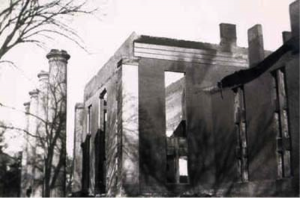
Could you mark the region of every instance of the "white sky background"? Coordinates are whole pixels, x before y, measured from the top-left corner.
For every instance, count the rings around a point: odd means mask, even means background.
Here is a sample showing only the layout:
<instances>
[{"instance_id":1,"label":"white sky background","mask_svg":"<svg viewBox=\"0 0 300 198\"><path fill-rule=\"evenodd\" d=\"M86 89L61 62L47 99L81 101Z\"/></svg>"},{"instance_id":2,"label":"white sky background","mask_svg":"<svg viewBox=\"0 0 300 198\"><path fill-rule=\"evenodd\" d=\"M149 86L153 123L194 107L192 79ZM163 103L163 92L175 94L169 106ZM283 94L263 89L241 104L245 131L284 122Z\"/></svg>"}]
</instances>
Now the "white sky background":
<instances>
[{"instance_id":1,"label":"white sky background","mask_svg":"<svg viewBox=\"0 0 300 198\"><path fill-rule=\"evenodd\" d=\"M28 92L36 87L39 70L48 70L48 64L45 55L53 48L67 50L71 57L68 66L68 101L67 124L67 150L69 155L73 155L74 108L75 102L82 102L84 86L111 56L133 31L139 34L213 43L219 43L219 23L232 23L237 25L237 45L247 47L247 30L255 24L262 24L263 28L265 49L276 50L282 43L282 31L290 31L289 4L294 0L90 0L90 6L94 8L99 7L99 11L93 16L79 16L69 23L75 28L85 43L89 54L82 50L73 43L59 38L54 42L49 42L46 50L30 45L21 45L10 51L3 59L13 61L23 72L17 70L7 65L0 65L0 103L15 107L24 110L23 103L29 100ZM0 108L0 120L11 123L16 126L25 127L25 120L23 114ZM7 151L11 152L22 149L21 135L16 136L20 138L13 138ZM30 82L24 75L31 79Z\"/></svg>"}]
</instances>

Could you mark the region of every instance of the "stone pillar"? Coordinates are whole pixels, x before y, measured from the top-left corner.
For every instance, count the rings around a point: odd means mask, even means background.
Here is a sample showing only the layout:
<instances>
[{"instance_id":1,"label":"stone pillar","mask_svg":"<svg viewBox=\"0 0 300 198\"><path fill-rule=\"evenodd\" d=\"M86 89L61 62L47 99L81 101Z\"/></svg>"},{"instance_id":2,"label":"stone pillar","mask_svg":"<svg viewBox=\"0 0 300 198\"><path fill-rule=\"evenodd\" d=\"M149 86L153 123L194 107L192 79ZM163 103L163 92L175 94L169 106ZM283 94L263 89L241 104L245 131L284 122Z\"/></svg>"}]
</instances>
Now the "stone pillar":
<instances>
[{"instance_id":1,"label":"stone pillar","mask_svg":"<svg viewBox=\"0 0 300 198\"><path fill-rule=\"evenodd\" d=\"M220 44L223 51L233 52L233 51L236 47L237 40L236 31L236 26L233 24L229 24L221 23L220 26L220 35L221 39Z\"/></svg>"},{"instance_id":2,"label":"stone pillar","mask_svg":"<svg viewBox=\"0 0 300 198\"><path fill-rule=\"evenodd\" d=\"M250 67L252 67L256 65L258 63L262 61L265 57L264 50L263 35L262 31L262 27L259 23L248 30L248 49L249 63Z\"/></svg>"},{"instance_id":3,"label":"stone pillar","mask_svg":"<svg viewBox=\"0 0 300 198\"><path fill-rule=\"evenodd\" d=\"M36 166L36 144L37 140L36 138L37 132L37 128L38 120L36 116L38 116L38 100L39 92L37 89L30 92L29 93L30 97L31 97L30 101L30 105L28 119L28 132L30 133L27 137L27 168L28 188L25 190L31 191L31 196L33 196L34 188L34 173Z\"/></svg>"},{"instance_id":4,"label":"stone pillar","mask_svg":"<svg viewBox=\"0 0 300 198\"><path fill-rule=\"evenodd\" d=\"M47 95L49 79L49 73L45 71L42 70L37 76L39 80L38 87L39 90L42 94Z\"/></svg>"},{"instance_id":5,"label":"stone pillar","mask_svg":"<svg viewBox=\"0 0 300 198\"><path fill-rule=\"evenodd\" d=\"M37 130L36 149L36 154L35 158L36 162L36 166L34 172L34 181L33 196L36 197L41 197L43 196L44 166L46 138L46 130L47 114L48 98L47 94L48 88L48 79L49 75L46 71L41 71L38 75L39 80L38 87L39 91L38 104L38 113L37 115L40 119L37 120Z\"/></svg>"},{"instance_id":6,"label":"stone pillar","mask_svg":"<svg viewBox=\"0 0 300 198\"><path fill-rule=\"evenodd\" d=\"M82 169L82 151L81 146L82 140L83 126L84 106L82 103L77 103L75 106L75 115L74 134L74 138L73 167L73 174L72 193L76 196L80 196L81 187Z\"/></svg>"},{"instance_id":7,"label":"stone pillar","mask_svg":"<svg viewBox=\"0 0 300 198\"><path fill-rule=\"evenodd\" d=\"M48 150L53 153L52 162L52 167L51 171L47 170L47 175L48 177L50 172L51 179L56 178L54 186L50 191L50 196L56 197L57 196L61 197L65 196L66 171L65 169L66 163L66 118L67 96L67 66L68 60L70 56L66 51L53 49L47 55L49 62L49 76L48 99L48 119L50 123L49 128L51 138L46 138L49 140L51 139L53 147ZM49 186L49 182L50 181L46 180L47 186ZM46 193L49 193L49 188L47 188ZM51 164L46 164L47 168Z\"/></svg>"},{"instance_id":8,"label":"stone pillar","mask_svg":"<svg viewBox=\"0 0 300 198\"><path fill-rule=\"evenodd\" d=\"M47 121L48 111L48 96L49 78L49 73L44 71L42 71L37 75L39 80L38 86L39 92L39 110L38 115L41 119L39 123L39 129L38 131L40 136L44 138L46 132L45 123ZM40 145L43 142L39 142Z\"/></svg>"},{"instance_id":9,"label":"stone pillar","mask_svg":"<svg viewBox=\"0 0 300 198\"><path fill-rule=\"evenodd\" d=\"M24 140L22 156L21 173L21 197L26 197L26 190L27 190L29 186L28 183L27 168L27 164L28 148L27 150L28 144L28 135L29 134L25 133L23 135L23 140ZM24 103L24 104L26 116L26 123L25 130L28 131L29 127L29 114L28 116L30 106L30 102L28 102Z\"/></svg>"}]
</instances>

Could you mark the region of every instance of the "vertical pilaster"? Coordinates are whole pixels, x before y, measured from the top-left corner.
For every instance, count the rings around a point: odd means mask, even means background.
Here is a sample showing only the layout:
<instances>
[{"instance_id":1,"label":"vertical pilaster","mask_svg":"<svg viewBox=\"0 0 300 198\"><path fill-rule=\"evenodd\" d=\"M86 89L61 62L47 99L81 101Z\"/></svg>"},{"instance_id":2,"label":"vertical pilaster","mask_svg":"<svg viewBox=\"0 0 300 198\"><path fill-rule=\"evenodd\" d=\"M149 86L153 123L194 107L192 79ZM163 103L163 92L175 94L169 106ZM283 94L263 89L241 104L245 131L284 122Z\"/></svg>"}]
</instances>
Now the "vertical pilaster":
<instances>
[{"instance_id":1,"label":"vertical pilaster","mask_svg":"<svg viewBox=\"0 0 300 198\"><path fill-rule=\"evenodd\" d=\"M82 166L82 151L81 147L82 141L83 125L84 107L82 103L77 103L75 107L75 115L74 134L74 141L73 168L73 177L72 188L72 192L79 196L81 194L78 194L81 190Z\"/></svg>"}]
</instances>

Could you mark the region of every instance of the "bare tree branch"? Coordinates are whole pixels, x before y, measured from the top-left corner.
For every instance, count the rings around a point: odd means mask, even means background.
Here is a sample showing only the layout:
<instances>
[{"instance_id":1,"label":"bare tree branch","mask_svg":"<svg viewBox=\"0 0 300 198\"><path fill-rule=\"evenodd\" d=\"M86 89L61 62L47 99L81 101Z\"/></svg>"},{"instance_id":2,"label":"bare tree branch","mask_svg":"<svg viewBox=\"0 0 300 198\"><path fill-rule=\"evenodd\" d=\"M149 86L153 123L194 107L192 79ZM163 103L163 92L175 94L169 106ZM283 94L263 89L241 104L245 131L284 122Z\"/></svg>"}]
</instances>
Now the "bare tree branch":
<instances>
[{"instance_id":1,"label":"bare tree branch","mask_svg":"<svg viewBox=\"0 0 300 198\"><path fill-rule=\"evenodd\" d=\"M28 131L24 129L12 126L2 125L0 122L0 128L14 130L20 131L24 132L28 135L35 138L41 138L38 136L34 135Z\"/></svg>"},{"instance_id":2,"label":"bare tree branch","mask_svg":"<svg viewBox=\"0 0 300 198\"><path fill-rule=\"evenodd\" d=\"M20 112L26 114L27 114L36 118L40 121L44 123L47 123L47 121L43 119L36 115L29 112L27 112L17 109L17 108L2 104L3 103L0 103L0 107L6 108L9 109Z\"/></svg>"},{"instance_id":3,"label":"bare tree branch","mask_svg":"<svg viewBox=\"0 0 300 198\"><path fill-rule=\"evenodd\" d=\"M33 43L40 47L44 46L38 36L42 35L46 38L54 38L50 35L57 35L68 39L73 42L81 48L86 50L81 39L76 32L76 31L71 28L65 20L73 18L80 14L91 14L97 10L85 10L86 1L77 4L76 0L48 0L44 1L32 0L11 0L7 7L0 11L0 61L3 56L17 45L27 43Z\"/></svg>"}]
</instances>

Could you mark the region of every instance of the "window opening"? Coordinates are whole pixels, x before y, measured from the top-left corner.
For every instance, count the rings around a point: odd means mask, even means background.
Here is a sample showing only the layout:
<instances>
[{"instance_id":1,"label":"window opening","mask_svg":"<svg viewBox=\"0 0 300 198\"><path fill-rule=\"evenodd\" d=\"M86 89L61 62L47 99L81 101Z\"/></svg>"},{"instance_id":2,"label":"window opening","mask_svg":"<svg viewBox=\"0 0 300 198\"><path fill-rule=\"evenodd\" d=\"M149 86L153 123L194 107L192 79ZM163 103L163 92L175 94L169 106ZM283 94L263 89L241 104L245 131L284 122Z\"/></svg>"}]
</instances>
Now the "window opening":
<instances>
[{"instance_id":1,"label":"window opening","mask_svg":"<svg viewBox=\"0 0 300 198\"><path fill-rule=\"evenodd\" d=\"M103 195L104 194L106 193L106 140L105 142L107 130L106 132L107 126L107 93L105 89L100 95L99 100L99 114L98 118L99 132L99 144L98 149L99 147L99 152L98 158L99 156L98 165L98 179L99 177L98 185L99 193Z\"/></svg>"},{"instance_id":2,"label":"window opening","mask_svg":"<svg viewBox=\"0 0 300 198\"><path fill-rule=\"evenodd\" d=\"M82 166L82 192L87 195L90 184L90 135L87 135L86 138L85 142L83 142L81 148L82 146L82 153L83 157Z\"/></svg>"},{"instance_id":3,"label":"window opening","mask_svg":"<svg viewBox=\"0 0 300 198\"><path fill-rule=\"evenodd\" d=\"M167 156L166 155L167 161L166 166L167 176L167 183L189 183L188 172L188 156L187 137L186 130L185 95L185 78L184 73L174 72L164 72L165 82L165 107L166 128Z\"/></svg>"},{"instance_id":4,"label":"window opening","mask_svg":"<svg viewBox=\"0 0 300 198\"><path fill-rule=\"evenodd\" d=\"M88 105L87 119L87 134L91 134L91 111L92 105L90 105L89 107Z\"/></svg>"}]
</instances>

